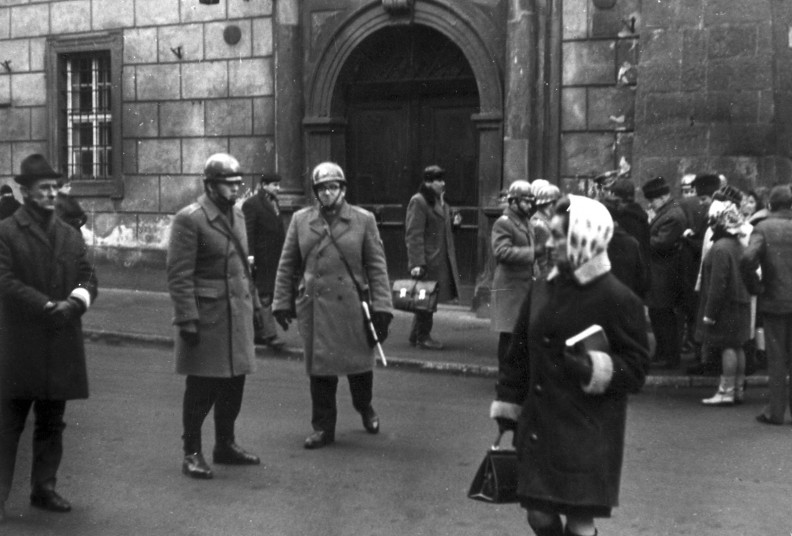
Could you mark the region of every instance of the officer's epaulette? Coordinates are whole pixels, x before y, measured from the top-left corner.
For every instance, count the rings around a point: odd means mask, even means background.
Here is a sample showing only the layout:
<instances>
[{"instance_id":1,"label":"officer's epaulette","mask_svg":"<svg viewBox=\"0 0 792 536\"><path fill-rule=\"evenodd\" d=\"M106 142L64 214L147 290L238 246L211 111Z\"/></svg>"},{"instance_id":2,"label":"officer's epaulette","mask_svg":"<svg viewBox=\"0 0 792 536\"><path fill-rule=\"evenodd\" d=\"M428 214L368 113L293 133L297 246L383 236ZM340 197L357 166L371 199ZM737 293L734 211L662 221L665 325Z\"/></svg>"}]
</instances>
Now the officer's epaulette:
<instances>
[{"instance_id":1,"label":"officer's epaulette","mask_svg":"<svg viewBox=\"0 0 792 536\"><path fill-rule=\"evenodd\" d=\"M351 209L363 215L368 215L373 214L368 210L364 208L354 205L350 205Z\"/></svg>"},{"instance_id":2,"label":"officer's epaulette","mask_svg":"<svg viewBox=\"0 0 792 536\"><path fill-rule=\"evenodd\" d=\"M188 215L192 214L198 210L202 208L200 203L196 201L187 206L183 209L182 208L182 212Z\"/></svg>"}]
</instances>

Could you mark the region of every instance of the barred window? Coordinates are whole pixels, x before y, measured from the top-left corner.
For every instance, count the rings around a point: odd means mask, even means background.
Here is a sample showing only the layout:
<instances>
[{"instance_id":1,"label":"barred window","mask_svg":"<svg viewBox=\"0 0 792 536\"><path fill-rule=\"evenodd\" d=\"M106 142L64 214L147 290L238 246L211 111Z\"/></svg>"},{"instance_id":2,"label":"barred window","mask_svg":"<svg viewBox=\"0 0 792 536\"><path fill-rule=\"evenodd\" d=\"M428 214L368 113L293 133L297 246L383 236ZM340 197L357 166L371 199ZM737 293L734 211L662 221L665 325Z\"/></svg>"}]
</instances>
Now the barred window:
<instances>
[{"instance_id":1,"label":"barred window","mask_svg":"<svg viewBox=\"0 0 792 536\"><path fill-rule=\"evenodd\" d=\"M78 195L90 195L120 197L123 191L121 172L121 34L108 32L89 36L53 38L48 42L48 83L50 99L51 155L56 168L70 179Z\"/></svg>"},{"instance_id":2,"label":"barred window","mask_svg":"<svg viewBox=\"0 0 792 536\"><path fill-rule=\"evenodd\" d=\"M64 55L66 80L63 128L65 128L67 175L71 180L80 179L106 179L112 176L112 136L111 132L112 116L110 106L111 99L110 60L108 51L92 54Z\"/></svg>"}]
</instances>

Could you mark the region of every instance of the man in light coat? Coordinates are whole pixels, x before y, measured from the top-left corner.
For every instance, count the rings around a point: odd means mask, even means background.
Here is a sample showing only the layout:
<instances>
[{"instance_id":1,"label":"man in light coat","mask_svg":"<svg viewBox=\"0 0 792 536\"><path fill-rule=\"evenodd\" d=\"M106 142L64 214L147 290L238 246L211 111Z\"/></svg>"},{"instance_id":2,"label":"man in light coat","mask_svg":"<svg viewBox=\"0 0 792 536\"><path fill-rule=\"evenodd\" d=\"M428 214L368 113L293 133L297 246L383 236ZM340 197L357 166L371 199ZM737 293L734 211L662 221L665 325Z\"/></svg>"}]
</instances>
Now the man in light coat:
<instances>
[{"instance_id":1,"label":"man in light coat","mask_svg":"<svg viewBox=\"0 0 792 536\"><path fill-rule=\"evenodd\" d=\"M81 322L80 318L97 296L97 283L93 268L87 260L87 249L81 234L55 215L55 200L61 175L52 169L42 155L34 154L22 160L20 174L15 177L25 202L15 213L0 224L0 522L4 516L4 505L10 493L19 439L32 406L34 417L31 506L57 512L69 512L72 505L55 491L56 476L63 453L62 439L66 400L88 398L88 383Z\"/></svg>"},{"instance_id":2,"label":"man in light coat","mask_svg":"<svg viewBox=\"0 0 792 536\"><path fill-rule=\"evenodd\" d=\"M756 418L761 423L779 425L783 423L788 405L792 409L792 391L787 385L787 377L792 371L792 191L789 184L773 186L769 196L770 212L767 218L756 224L749 239L749 244L741 260L741 270L744 282L749 285L754 282L757 267L761 267L761 290L758 296L757 310L762 316L765 335L769 377L769 403Z\"/></svg>"},{"instance_id":3,"label":"man in light coat","mask_svg":"<svg viewBox=\"0 0 792 536\"><path fill-rule=\"evenodd\" d=\"M236 445L234 425L241 408L246 374L254 372L254 318L260 319L260 304L251 277L248 261L247 239L243 212L235 204L242 179L239 164L231 155L221 153L209 156L204 169L204 194L198 200L177 213L172 224L167 259L168 287L174 306L176 372L187 376L183 404L184 450L183 473L193 478L210 479L214 474L202 455L201 426L210 410L214 407L215 432L214 463L238 465L259 464L259 458Z\"/></svg>"},{"instance_id":4,"label":"man in light coat","mask_svg":"<svg viewBox=\"0 0 792 536\"><path fill-rule=\"evenodd\" d=\"M310 381L313 432L305 439L304 448L317 449L334 442L337 416L336 395L339 375L347 375L354 408L360 413L365 430L373 435L379 432L380 420L372 405L374 350L367 338L359 289L369 301L373 323L380 341L384 341L392 315L392 303L384 250L373 213L345 202L346 180L342 169L335 163L325 162L316 166L312 173L312 184L319 205L302 209L295 213L288 228L276 278L273 314L283 329L287 329L295 314L303 341L305 365Z\"/></svg>"},{"instance_id":5,"label":"man in light coat","mask_svg":"<svg viewBox=\"0 0 792 536\"><path fill-rule=\"evenodd\" d=\"M452 210L444 200L445 188L445 171L437 165L431 165L424 169L423 181L418 191L411 199L407 207L405 225L405 239L408 258L408 267L413 278L437 281L439 288L438 302L449 301L459 297L459 277L452 228L461 225L461 217L457 212L452 218ZM442 350L443 344L430 336L433 325L433 312L416 310L409 339L411 345L430 350Z\"/></svg>"}]
</instances>

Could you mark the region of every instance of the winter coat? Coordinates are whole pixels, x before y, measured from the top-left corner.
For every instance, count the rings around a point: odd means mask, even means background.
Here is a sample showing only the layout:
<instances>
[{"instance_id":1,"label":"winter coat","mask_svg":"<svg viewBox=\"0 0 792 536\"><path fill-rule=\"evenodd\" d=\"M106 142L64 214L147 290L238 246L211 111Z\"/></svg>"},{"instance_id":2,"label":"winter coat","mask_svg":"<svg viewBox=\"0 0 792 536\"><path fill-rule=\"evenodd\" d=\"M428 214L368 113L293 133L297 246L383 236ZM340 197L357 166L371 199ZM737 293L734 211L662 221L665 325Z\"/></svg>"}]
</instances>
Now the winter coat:
<instances>
[{"instance_id":1,"label":"winter coat","mask_svg":"<svg viewBox=\"0 0 792 536\"><path fill-rule=\"evenodd\" d=\"M384 250L373 214L361 208L344 203L330 226L317 207L304 208L294 214L288 228L276 278L273 311L296 309L297 323L303 342L306 368L309 375L349 375L373 370L374 351L368 344L364 330L363 315L358 292L341 258L340 249L361 288L368 291L372 310L392 313L391 293ZM331 241L330 232L338 247Z\"/></svg>"},{"instance_id":2,"label":"winter coat","mask_svg":"<svg viewBox=\"0 0 792 536\"><path fill-rule=\"evenodd\" d=\"M88 383L81 321L79 317L72 320L64 326L56 326L44 309L46 302L64 300L75 293L89 298L88 304L97 297L97 282L93 269L87 258L87 249L81 234L57 217L53 217L50 229L52 240L35 219L28 208L22 207L0 224L0 397L57 400L88 398Z\"/></svg>"},{"instance_id":3,"label":"winter coat","mask_svg":"<svg viewBox=\"0 0 792 536\"><path fill-rule=\"evenodd\" d=\"M608 256L611 262L611 272L640 298L643 299L649 287L649 271L648 260L644 258L642 251L636 239L630 235L621 227L617 225L614 229L613 236L608 246Z\"/></svg>"},{"instance_id":4,"label":"winter coat","mask_svg":"<svg viewBox=\"0 0 792 536\"><path fill-rule=\"evenodd\" d=\"M460 285L451 221L451 210L447 203L441 205L437 200L433 190L422 186L409 202L406 213L405 228L405 238L408 260L408 270L417 267L425 267L426 271L425 279L437 281L439 285L439 301L448 301L458 297Z\"/></svg>"},{"instance_id":5,"label":"winter coat","mask_svg":"<svg viewBox=\"0 0 792 536\"><path fill-rule=\"evenodd\" d=\"M520 310L533 280L534 238L527 219L511 207L507 207L493 225L491 237L493 256L496 262L491 291L491 331L512 333Z\"/></svg>"},{"instance_id":6,"label":"winter coat","mask_svg":"<svg viewBox=\"0 0 792 536\"><path fill-rule=\"evenodd\" d=\"M687 226L687 220L684 213L676 200L671 199L658 210L655 217L650 224L650 271L651 283L646 299L646 304L651 308L671 308L680 304L686 279L682 270L681 255L681 247L682 235Z\"/></svg>"},{"instance_id":7,"label":"winter coat","mask_svg":"<svg viewBox=\"0 0 792 536\"><path fill-rule=\"evenodd\" d=\"M259 191L256 195L246 200L242 207L245 217L249 251L254 256L255 270L255 283L260 295L272 295L274 291L274 286L277 269L285 237L285 230L283 221L275 204L264 191Z\"/></svg>"},{"instance_id":8,"label":"winter coat","mask_svg":"<svg viewBox=\"0 0 792 536\"><path fill-rule=\"evenodd\" d=\"M544 246L550 236L550 220L546 215L541 212L536 212L530 219L529 224L534 237L534 241L536 253L534 267L534 276L537 278L545 276L548 274L552 266L549 256L549 253Z\"/></svg>"},{"instance_id":9,"label":"winter coat","mask_svg":"<svg viewBox=\"0 0 792 536\"><path fill-rule=\"evenodd\" d=\"M618 504L625 431L627 394L639 391L643 385L648 367L647 327L642 302L611 273L606 272L581 285L566 276L536 280L522 309L511 348L500 368L496 391L498 396L490 415L518 420L516 446L518 453L518 495L528 501L532 499L563 505L609 508ZM593 324L602 326L610 344L610 352L593 361L594 370L591 382L584 387L563 368L563 349L565 340Z\"/></svg>"},{"instance_id":10,"label":"winter coat","mask_svg":"<svg viewBox=\"0 0 792 536\"><path fill-rule=\"evenodd\" d=\"M650 257L650 226L648 216L645 210L638 203L634 202L627 202L619 206L617 217L619 225L629 234L637 240L647 262Z\"/></svg>"},{"instance_id":11,"label":"winter coat","mask_svg":"<svg viewBox=\"0 0 792 536\"><path fill-rule=\"evenodd\" d=\"M233 224L205 194L196 201L177 213L172 223L167 259L168 287L174 306L176 372L180 374L210 377L231 377L251 373L255 367L253 313L260 305L249 271L245 221L241 208L233 207ZM197 322L200 341L191 346L179 336L179 324Z\"/></svg>"},{"instance_id":12,"label":"winter coat","mask_svg":"<svg viewBox=\"0 0 792 536\"><path fill-rule=\"evenodd\" d=\"M761 267L762 278L761 291L758 297L758 312L766 314L783 315L792 313L792 209L783 209L770 212L767 218L756 224L750 237L748 246L741 261L741 270L744 281L750 280L757 267Z\"/></svg>"},{"instance_id":13,"label":"winter coat","mask_svg":"<svg viewBox=\"0 0 792 536\"><path fill-rule=\"evenodd\" d=\"M21 206L21 203L12 196L2 196L0 199L0 220L3 220L13 215L16 210Z\"/></svg>"},{"instance_id":14,"label":"winter coat","mask_svg":"<svg viewBox=\"0 0 792 536\"><path fill-rule=\"evenodd\" d=\"M741 276L739 263L744 249L737 236L723 236L714 243L703 260L701 285L697 324L696 339L714 347L738 348L751 338L751 311L750 304L751 298ZM702 320L705 316L716 321L714 325L705 325Z\"/></svg>"}]
</instances>

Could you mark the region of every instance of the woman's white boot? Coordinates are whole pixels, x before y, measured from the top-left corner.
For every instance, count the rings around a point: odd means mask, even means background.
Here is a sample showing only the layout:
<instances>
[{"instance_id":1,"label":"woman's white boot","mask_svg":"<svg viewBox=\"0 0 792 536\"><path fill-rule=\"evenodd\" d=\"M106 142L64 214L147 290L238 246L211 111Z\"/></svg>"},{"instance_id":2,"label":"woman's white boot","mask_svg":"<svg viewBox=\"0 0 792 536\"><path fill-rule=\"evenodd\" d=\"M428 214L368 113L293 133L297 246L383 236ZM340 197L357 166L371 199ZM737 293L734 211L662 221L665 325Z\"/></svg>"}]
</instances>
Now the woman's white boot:
<instances>
[{"instance_id":1,"label":"woman's white boot","mask_svg":"<svg viewBox=\"0 0 792 536\"><path fill-rule=\"evenodd\" d=\"M701 400L704 405L722 406L727 405L734 405L735 401L735 377L731 377L721 376L719 388L713 397Z\"/></svg>"}]
</instances>

